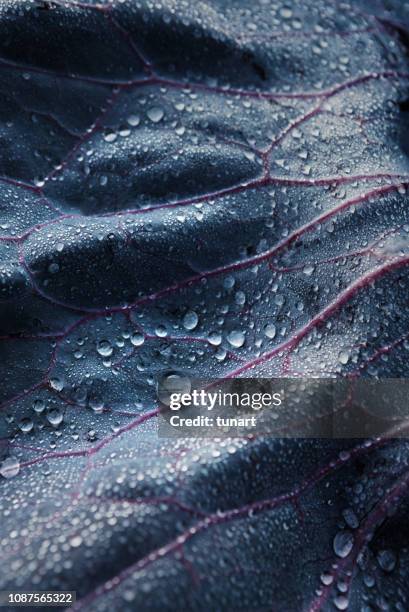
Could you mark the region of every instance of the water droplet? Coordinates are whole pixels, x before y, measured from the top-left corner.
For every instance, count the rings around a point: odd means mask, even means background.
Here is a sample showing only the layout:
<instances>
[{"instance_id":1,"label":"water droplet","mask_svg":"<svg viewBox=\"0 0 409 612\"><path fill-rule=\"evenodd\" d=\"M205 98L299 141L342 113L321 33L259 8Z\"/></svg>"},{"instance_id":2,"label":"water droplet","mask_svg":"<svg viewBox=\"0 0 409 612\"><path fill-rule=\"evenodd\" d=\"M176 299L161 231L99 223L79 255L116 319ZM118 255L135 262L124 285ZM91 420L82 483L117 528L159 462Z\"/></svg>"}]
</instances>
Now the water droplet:
<instances>
[{"instance_id":1,"label":"water droplet","mask_svg":"<svg viewBox=\"0 0 409 612\"><path fill-rule=\"evenodd\" d=\"M147 115L150 120L154 123L157 123L161 121L164 116L164 112L162 108L158 107L152 107L147 111Z\"/></svg>"},{"instance_id":2,"label":"water droplet","mask_svg":"<svg viewBox=\"0 0 409 612\"><path fill-rule=\"evenodd\" d=\"M191 310L184 315L183 320L183 325L185 329L189 331L195 329L198 324L199 319L197 313Z\"/></svg>"},{"instance_id":3,"label":"water droplet","mask_svg":"<svg viewBox=\"0 0 409 612\"><path fill-rule=\"evenodd\" d=\"M164 404L168 406L171 404L171 394L178 394L189 393L191 389L191 383L189 378L183 374L173 371L167 373L158 379L157 386L157 394L160 401Z\"/></svg>"},{"instance_id":4,"label":"water droplet","mask_svg":"<svg viewBox=\"0 0 409 612\"><path fill-rule=\"evenodd\" d=\"M232 347L238 348L242 347L245 341L245 335L242 331L234 330L227 335L227 340Z\"/></svg>"},{"instance_id":5,"label":"water droplet","mask_svg":"<svg viewBox=\"0 0 409 612\"><path fill-rule=\"evenodd\" d=\"M286 6L280 9L280 16L285 19L289 19L292 17L293 13L291 9L288 7Z\"/></svg>"},{"instance_id":6,"label":"water droplet","mask_svg":"<svg viewBox=\"0 0 409 612\"><path fill-rule=\"evenodd\" d=\"M97 353L104 357L108 357L112 355L113 351L113 348L110 342L106 340L102 340L97 343Z\"/></svg>"},{"instance_id":7,"label":"water droplet","mask_svg":"<svg viewBox=\"0 0 409 612\"><path fill-rule=\"evenodd\" d=\"M103 412L104 408L104 401L98 398L91 398L89 401L89 406L96 414L100 414Z\"/></svg>"},{"instance_id":8,"label":"water droplet","mask_svg":"<svg viewBox=\"0 0 409 612\"><path fill-rule=\"evenodd\" d=\"M208 339L209 343L214 346L218 346L220 345L222 341L222 337L220 333L216 332L211 332L210 334L209 332Z\"/></svg>"},{"instance_id":9,"label":"water droplet","mask_svg":"<svg viewBox=\"0 0 409 612\"><path fill-rule=\"evenodd\" d=\"M303 273L308 276L311 276L313 273L315 269L315 268L313 265L309 264L303 268Z\"/></svg>"},{"instance_id":10,"label":"water droplet","mask_svg":"<svg viewBox=\"0 0 409 612\"><path fill-rule=\"evenodd\" d=\"M47 419L52 426L56 427L62 423L63 419L63 415L61 411L57 408L55 408L50 410L47 414Z\"/></svg>"},{"instance_id":11,"label":"water droplet","mask_svg":"<svg viewBox=\"0 0 409 612\"><path fill-rule=\"evenodd\" d=\"M18 459L13 457L8 457L0 463L0 475L6 479L11 478L15 476L19 473L20 467L20 463Z\"/></svg>"},{"instance_id":12,"label":"water droplet","mask_svg":"<svg viewBox=\"0 0 409 612\"><path fill-rule=\"evenodd\" d=\"M326 585L324 586L328 586L333 583L334 578L332 574L328 572L323 572L320 577L322 584Z\"/></svg>"},{"instance_id":13,"label":"water droplet","mask_svg":"<svg viewBox=\"0 0 409 612\"><path fill-rule=\"evenodd\" d=\"M337 609L343 611L341 610L346 610L348 607L349 602L347 597L344 595L337 595L334 599L334 604Z\"/></svg>"},{"instance_id":14,"label":"water droplet","mask_svg":"<svg viewBox=\"0 0 409 612\"><path fill-rule=\"evenodd\" d=\"M82 543L82 537L79 535L74 535L70 540L70 546L74 548L78 548Z\"/></svg>"},{"instance_id":15,"label":"water droplet","mask_svg":"<svg viewBox=\"0 0 409 612\"><path fill-rule=\"evenodd\" d=\"M377 559L378 563L381 568L386 572L392 572L396 565L396 556L393 551L388 549L389 550L382 550L378 552Z\"/></svg>"},{"instance_id":16,"label":"water droplet","mask_svg":"<svg viewBox=\"0 0 409 612\"><path fill-rule=\"evenodd\" d=\"M110 130L110 131L105 132L104 136L103 137L105 141L110 143L114 142L117 138L117 134L113 131Z\"/></svg>"},{"instance_id":17,"label":"water droplet","mask_svg":"<svg viewBox=\"0 0 409 612\"><path fill-rule=\"evenodd\" d=\"M58 273L59 269L60 269L58 264L56 263L52 263L48 266L48 270L51 274L55 274Z\"/></svg>"},{"instance_id":18,"label":"water droplet","mask_svg":"<svg viewBox=\"0 0 409 612\"><path fill-rule=\"evenodd\" d=\"M122 598L123 596L124 601L128 602L132 602L135 600L136 594L134 590L130 589L126 589L123 593Z\"/></svg>"},{"instance_id":19,"label":"water droplet","mask_svg":"<svg viewBox=\"0 0 409 612\"><path fill-rule=\"evenodd\" d=\"M343 517L347 525L352 529L356 529L359 525L359 521L354 511L353 510L348 508L343 511Z\"/></svg>"},{"instance_id":20,"label":"water droplet","mask_svg":"<svg viewBox=\"0 0 409 612\"><path fill-rule=\"evenodd\" d=\"M145 340L144 335L140 332L134 332L131 336L130 340L132 345L138 347L136 346L141 346L144 342Z\"/></svg>"},{"instance_id":21,"label":"water droplet","mask_svg":"<svg viewBox=\"0 0 409 612\"><path fill-rule=\"evenodd\" d=\"M351 455L349 451L347 450L343 450L339 452L339 457L341 460L342 461L347 461L350 457Z\"/></svg>"},{"instance_id":22,"label":"water droplet","mask_svg":"<svg viewBox=\"0 0 409 612\"><path fill-rule=\"evenodd\" d=\"M159 337L166 337L167 335L167 331L165 326L163 325L158 325L156 329L155 330L155 334Z\"/></svg>"},{"instance_id":23,"label":"water droplet","mask_svg":"<svg viewBox=\"0 0 409 612\"><path fill-rule=\"evenodd\" d=\"M136 127L139 125L140 121L140 117L137 115L133 115L135 114L131 115L127 118L127 123L132 127Z\"/></svg>"},{"instance_id":24,"label":"water droplet","mask_svg":"<svg viewBox=\"0 0 409 612\"><path fill-rule=\"evenodd\" d=\"M33 410L38 414L42 413L43 412L45 408L45 404L44 400L40 399L36 399L33 403Z\"/></svg>"},{"instance_id":25,"label":"water droplet","mask_svg":"<svg viewBox=\"0 0 409 612\"><path fill-rule=\"evenodd\" d=\"M338 360L341 364L345 365L348 363L349 359L349 353L345 350L343 350L339 352L338 356Z\"/></svg>"},{"instance_id":26,"label":"water droplet","mask_svg":"<svg viewBox=\"0 0 409 612\"><path fill-rule=\"evenodd\" d=\"M225 289L232 289L234 286L235 285L235 281L234 277L230 276L227 276L223 281L223 285Z\"/></svg>"},{"instance_id":27,"label":"water droplet","mask_svg":"<svg viewBox=\"0 0 409 612\"><path fill-rule=\"evenodd\" d=\"M216 359L221 362L225 360L227 353L227 351L223 348L219 347L215 354Z\"/></svg>"},{"instance_id":28,"label":"water droplet","mask_svg":"<svg viewBox=\"0 0 409 612\"><path fill-rule=\"evenodd\" d=\"M237 291L235 295L235 300L236 304L240 305L244 305L246 301L246 296L244 292L242 291Z\"/></svg>"},{"instance_id":29,"label":"water droplet","mask_svg":"<svg viewBox=\"0 0 409 612\"><path fill-rule=\"evenodd\" d=\"M58 392L62 391L64 387L64 382L61 378L57 377L52 377L49 382L51 387L51 388Z\"/></svg>"},{"instance_id":30,"label":"water droplet","mask_svg":"<svg viewBox=\"0 0 409 612\"><path fill-rule=\"evenodd\" d=\"M269 339L273 339L275 337L276 333L276 327L275 325L271 323L272 324L267 324L264 328L264 333Z\"/></svg>"},{"instance_id":31,"label":"water droplet","mask_svg":"<svg viewBox=\"0 0 409 612\"><path fill-rule=\"evenodd\" d=\"M344 530L337 533L333 541L333 548L336 555L341 558L346 558L350 553L353 547L354 543L354 536L350 531Z\"/></svg>"},{"instance_id":32,"label":"water droplet","mask_svg":"<svg viewBox=\"0 0 409 612\"><path fill-rule=\"evenodd\" d=\"M24 433L28 433L33 430L34 425L33 421L31 419L27 418L23 418L20 422L19 425L19 429Z\"/></svg>"}]
</instances>

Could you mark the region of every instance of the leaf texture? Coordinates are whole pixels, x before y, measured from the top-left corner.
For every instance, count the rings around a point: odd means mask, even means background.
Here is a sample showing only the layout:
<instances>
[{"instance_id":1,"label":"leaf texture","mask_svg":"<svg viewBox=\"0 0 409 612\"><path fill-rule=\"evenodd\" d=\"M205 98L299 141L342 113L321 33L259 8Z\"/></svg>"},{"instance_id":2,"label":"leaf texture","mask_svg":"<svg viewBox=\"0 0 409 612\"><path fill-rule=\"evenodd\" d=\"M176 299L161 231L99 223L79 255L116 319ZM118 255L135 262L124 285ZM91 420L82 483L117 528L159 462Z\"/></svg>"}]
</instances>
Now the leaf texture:
<instances>
[{"instance_id":1,"label":"leaf texture","mask_svg":"<svg viewBox=\"0 0 409 612\"><path fill-rule=\"evenodd\" d=\"M229 611L408 610L408 446L405 440L289 440L264 437L210 440L158 438L155 379L170 369L199 377L407 377L408 369L409 160L408 130L408 3L402 1L250 0L80 2L3 0L0 7L0 208L1 494L0 499L1 589L77 590L75 610L98 611L214 610Z\"/></svg>"}]
</instances>

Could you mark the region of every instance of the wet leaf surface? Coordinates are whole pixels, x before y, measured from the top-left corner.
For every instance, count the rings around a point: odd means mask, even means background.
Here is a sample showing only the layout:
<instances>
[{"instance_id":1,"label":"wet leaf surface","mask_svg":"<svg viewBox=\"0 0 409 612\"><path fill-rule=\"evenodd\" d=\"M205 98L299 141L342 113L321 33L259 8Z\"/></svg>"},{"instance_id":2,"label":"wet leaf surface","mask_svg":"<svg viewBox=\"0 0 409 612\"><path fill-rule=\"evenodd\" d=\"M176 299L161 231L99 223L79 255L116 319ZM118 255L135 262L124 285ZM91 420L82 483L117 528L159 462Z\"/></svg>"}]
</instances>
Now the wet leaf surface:
<instances>
[{"instance_id":1,"label":"wet leaf surface","mask_svg":"<svg viewBox=\"0 0 409 612\"><path fill-rule=\"evenodd\" d=\"M409 338L407 311L409 247L408 164L408 4L404 2L283 2L214 0L210 2L5 2L0 7L1 124L0 170L1 446L1 589L77 590L76 610L344 610L408 610L408 446L405 440L282 440L278 439L168 440L158 438L155 380L169 369L198 377L407 377Z\"/></svg>"}]
</instances>

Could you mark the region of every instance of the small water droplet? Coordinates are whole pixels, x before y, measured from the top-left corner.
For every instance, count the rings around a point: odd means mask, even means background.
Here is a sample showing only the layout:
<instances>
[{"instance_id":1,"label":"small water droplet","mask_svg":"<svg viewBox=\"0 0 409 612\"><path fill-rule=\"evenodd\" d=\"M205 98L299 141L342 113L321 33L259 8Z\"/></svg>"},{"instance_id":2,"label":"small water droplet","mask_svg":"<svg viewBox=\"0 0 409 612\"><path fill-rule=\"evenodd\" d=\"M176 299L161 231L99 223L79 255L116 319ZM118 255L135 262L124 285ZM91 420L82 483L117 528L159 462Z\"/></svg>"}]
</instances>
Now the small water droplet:
<instances>
[{"instance_id":1,"label":"small water droplet","mask_svg":"<svg viewBox=\"0 0 409 612\"><path fill-rule=\"evenodd\" d=\"M89 401L89 406L96 414L100 414L103 412L104 408L104 401L98 398L91 398Z\"/></svg>"},{"instance_id":2,"label":"small water droplet","mask_svg":"<svg viewBox=\"0 0 409 612\"><path fill-rule=\"evenodd\" d=\"M59 269L60 269L58 264L53 262L48 266L48 270L51 274L55 274L58 273Z\"/></svg>"},{"instance_id":3,"label":"small water droplet","mask_svg":"<svg viewBox=\"0 0 409 612\"><path fill-rule=\"evenodd\" d=\"M79 535L74 535L70 540L70 546L74 548L78 548L82 543L82 537Z\"/></svg>"},{"instance_id":4,"label":"small water droplet","mask_svg":"<svg viewBox=\"0 0 409 612\"><path fill-rule=\"evenodd\" d=\"M280 9L280 16L284 19L290 19L292 16L293 14L292 9L286 6Z\"/></svg>"}]
</instances>

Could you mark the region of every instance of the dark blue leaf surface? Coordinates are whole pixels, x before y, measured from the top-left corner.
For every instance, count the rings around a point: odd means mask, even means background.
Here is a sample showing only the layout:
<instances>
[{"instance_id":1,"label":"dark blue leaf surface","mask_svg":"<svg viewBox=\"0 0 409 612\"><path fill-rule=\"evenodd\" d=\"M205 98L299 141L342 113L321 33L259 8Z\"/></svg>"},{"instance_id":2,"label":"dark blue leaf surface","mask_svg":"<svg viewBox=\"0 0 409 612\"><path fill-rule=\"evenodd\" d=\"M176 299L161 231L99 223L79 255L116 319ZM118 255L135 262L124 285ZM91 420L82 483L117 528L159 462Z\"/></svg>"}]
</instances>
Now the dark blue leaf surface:
<instances>
[{"instance_id":1,"label":"dark blue leaf surface","mask_svg":"<svg viewBox=\"0 0 409 612\"><path fill-rule=\"evenodd\" d=\"M156 378L172 368L198 377L299 376L406 377L408 373L409 208L408 111L408 4L402 1L256 0L70 2L3 0L0 7L0 272L1 430L0 494L1 589L77 590L76 611L247 610L301 611L409 609L408 469L409 449L405 440L340 441L267 439L165 440L157 435Z\"/></svg>"}]
</instances>

